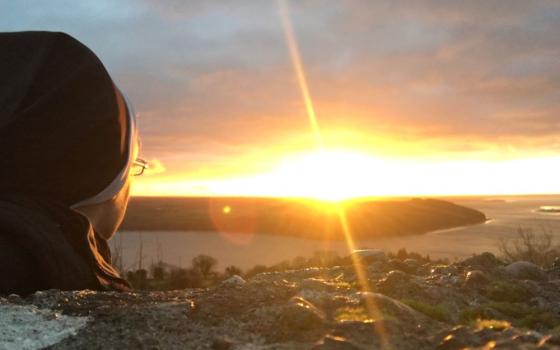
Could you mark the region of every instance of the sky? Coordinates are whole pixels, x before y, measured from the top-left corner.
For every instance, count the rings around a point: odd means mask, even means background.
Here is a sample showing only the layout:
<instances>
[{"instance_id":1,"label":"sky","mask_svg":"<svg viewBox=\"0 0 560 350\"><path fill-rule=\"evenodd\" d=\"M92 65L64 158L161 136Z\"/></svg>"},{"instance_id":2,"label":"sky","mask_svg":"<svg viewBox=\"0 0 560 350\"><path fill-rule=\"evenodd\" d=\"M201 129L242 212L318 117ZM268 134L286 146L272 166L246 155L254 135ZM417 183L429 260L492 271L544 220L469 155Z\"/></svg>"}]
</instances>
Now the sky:
<instances>
[{"instance_id":1,"label":"sky","mask_svg":"<svg viewBox=\"0 0 560 350\"><path fill-rule=\"evenodd\" d=\"M152 162L152 169L134 182L133 193L137 195L258 195L323 197L329 199L358 196L381 195L494 194L560 193L560 1L477 0L463 1L418 0L276 1L255 0L199 1L162 0L30 1L0 1L0 31L39 30L66 31L87 45L101 58L118 86L130 97L136 109L142 140L142 156ZM320 134L320 146L302 94L308 92ZM294 65L299 60L307 88L303 90ZM297 47L296 62L289 46L290 31Z\"/></svg>"}]
</instances>

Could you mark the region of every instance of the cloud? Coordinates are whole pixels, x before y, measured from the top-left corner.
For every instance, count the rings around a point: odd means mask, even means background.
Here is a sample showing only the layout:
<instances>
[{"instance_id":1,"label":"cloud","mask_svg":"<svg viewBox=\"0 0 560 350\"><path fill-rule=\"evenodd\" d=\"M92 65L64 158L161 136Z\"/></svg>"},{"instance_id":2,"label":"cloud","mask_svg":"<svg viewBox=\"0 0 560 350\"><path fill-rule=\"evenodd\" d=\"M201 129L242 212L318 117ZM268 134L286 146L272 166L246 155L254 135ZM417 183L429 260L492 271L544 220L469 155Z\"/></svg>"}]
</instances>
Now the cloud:
<instances>
[{"instance_id":1,"label":"cloud","mask_svg":"<svg viewBox=\"0 0 560 350\"><path fill-rule=\"evenodd\" d=\"M289 1L295 31L321 126L326 129L356 130L364 140L383 134L396 140L431 145L435 151L470 152L502 147L497 143L509 145L510 149L548 152L559 148L550 141L560 130L558 121L560 108L560 41L560 7L557 1L437 1L433 0L405 1L352 0L340 2ZM0 28L4 30L39 29L64 30L78 37L97 52L122 88L130 95L138 110L145 151L149 157L158 157L167 165L169 161L179 168L180 158L198 164L217 164L259 149L291 143L309 132L306 116L290 62L275 2L253 1L145 1L98 2L69 6L67 1L59 0L49 4L40 1L12 2L0 15Z\"/></svg>"}]
</instances>

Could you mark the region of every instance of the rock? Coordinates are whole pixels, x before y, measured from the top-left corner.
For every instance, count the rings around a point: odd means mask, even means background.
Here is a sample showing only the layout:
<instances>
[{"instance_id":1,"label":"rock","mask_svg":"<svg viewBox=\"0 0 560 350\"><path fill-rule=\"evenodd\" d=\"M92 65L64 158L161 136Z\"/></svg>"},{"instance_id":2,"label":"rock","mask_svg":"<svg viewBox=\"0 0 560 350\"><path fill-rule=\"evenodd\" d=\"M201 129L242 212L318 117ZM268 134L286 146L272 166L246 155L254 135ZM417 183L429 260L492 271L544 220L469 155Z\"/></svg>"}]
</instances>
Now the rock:
<instances>
[{"instance_id":1,"label":"rock","mask_svg":"<svg viewBox=\"0 0 560 350\"><path fill-rule=\"evenodd\" d=\"M335 298L337 298L332 295L335 293L309 289L301 289L297 295L297 296L302 298L308 301L314 305L320 305L321 307L325 307L330 306L336 304Z\"/></svg>"},{"instance_id":2,"label":"rock","mask_svg":"<svg viewBox=\"0 0 560 350\"><path fill-rule=\"evenodd\" d=\"M432 267L430 263L426 263L419 266L416 270L416 274L418 275L422 275L427 276L425 275L430 275Z\"/></svg>"},{"instance_id":3,"label":"rock","mask_svg":"<svg viewBox=\"0 0 560 350\"><path fill-rule=\"evenodd\" d=\"M403 261L408 267L416 269L420 266L419 262L415 259L411 258L408 258Z\"/></svg>"},{"instance_id":4,"label":"rock","mask_svg":"<svg viewBox=\"0 0 560 350\"><path fill-rule=\"evenodd\" d=\"M216 350L228 350L232 349L235 345L235 342L228 338L223 338L219 337L221 338L217 338L212 342L211 349Z\"/></svg>"},{"instance_id":5,"label":"rock","mask_svg":"<svg viewBox=\"0 0 560 350\"><path fill-rule=\"evenodd\" d=\"M548 345L553 345L560 346L560 334L549 334L551 335L544 336L539 343L539 346Z\"/></svg>"},{"instance_id":6,"label":"rock","mask_svg":"<svg viewBox=\"0 0 560 350\"><path fill-rule=\"evenodd\" d=\"M539 308L540 309L550 309L552 305L544 298L539 296L531 298L528 302L528 305Z\"/></svg>"},{"instance_id":7,"label":"rock","mask_svg":"<svg viewBox=\"0 0 560 350\"><path fill-rule=\"evenodd\" d=\"M19 295L15 294L9 294L7 298L8 302L13 303L17 303L21 301L21 297Z\"/></svg>"},{"instance_id":8,"label":"rock","mask_svg":"<svg viewBox=\"0 0 560 350\"><path fill-rule=\"evenodd\" d=\"M392 268L398 270L405 271L407 268L408 270L408 265L407 265L402 261L398 259L391 259L386 263Z\"/></svg>"},{"instance_id":9,"label":"rock","mask_svg":"<svg viewBox=\"0 0 560 350\"><path fill-rule=\"evenodd\" d=\"M387 264L391 267L390 268L394 270L399 270L407 273L416 274L417 270L419 266L415 259L409 259L403 261L396 259L390 259ZM409 260L409 264L405 261Z\"/></svg>"},{"instance_id":10,"label":"rock","mask_svg":"<svg viewBox=\"0 0 560 350\"><path fill-rule=\"evenodd\" d=\"M375 278L379 278L381 273L382 274L390 270L390 266L386 263L383 261L373 261L367 266L367 270L368 274L375 277Z\"/></svg>"},{"instance_id":11,"label":"rock","mask_svg":"<svg viewBox=\"0 0 560 350\"><path fill-rule=\"evenodd\" d=\"M358 350L361 348L346 339L342 337L338 337L330 335L326 335L325 337L314 346L311 348L314 350Z\"/></svg>"},{"instance_id":12,"label":"rock","mask_svg":"<svg viewBox=\"0 0 560 350\"><path fill-rule=\"evenodd\" d=\"M308 278L301 281L300 288L305 290L306 289L317 291L328 292L336 290L336 286L334 286L321 279L315 278Z\"/></svg>"},{"instance_id":13,"label":"rock","mask_svg":"<svg viewBox=\"0 0 560 350\"><path fill-rule=\"evenodd\" d=\"M451 276L447 279L449 280L449 284L456 286L460 286L463 282L463 279L461 277L457 276Z\"/></svg>"},{"instance_id":14,"label":"rock","mask_svg":"<svg viewBox=\"0 0 560 350\"><path fill-rule=\"evenodd\" d=\"M221 282L221 285L224 286L240 286L246 284L246 282L241 276L237 275L234 275L229 278Z\"/></svg>"},{"instance_id":15,"label":"rock","mask_svg":"<svg viewBox=\"0 0 560 350\"><path fill-rule=\"evenodd\" d=\"M384 280L390 283L396 284L397 283L407 282L411 280L411 276L408 274L402 271L397 270L393 270L388 272Z\"/></svg>"},{"instance_id":16,"label":"rock","mask_svg":"<svg viewBox=\"0 0 560 350\"><path fill-rule=\"evenodd\" d=\"M386 255L382 250L374 249L363 249L359 250L353 250L352 255L367 263L371 263L375 261L384 261L387 259Z\"/></svg>"},{"instance_id":17,"label":"rock","mask_svg":"<svg viewBox=\"0 0 560 350\"><path fill-rule=\"evenodd\" d=\"M447 336L437 345L436 349L439 350L451 350L465 348L468 343L463 341L455 336L451 334Z\"/></svg>"},{"instance_id":18,"label":"rock","mask_svg":"<svg viewBox=\"0 0 560 350\"><path fill-rule=\"evenodd\" d=\"M532 291L521 281L514 280L504 281L493 281L489 283L485 289L485 293L488 298L495 301L515 303L516 302L527 302L534 296Z\"/></svg>"},{"instance_id":19,"label":"rock","mask_svg":"<svg viewBox=\"0 0 560 350\"><path fill-rule=\"evenodd\" d=\"M548 277L544 270L536 264L526 261L518 261L510 264L505 267L506 272L511 276L518 279L525 279L539 281L547 281Z\"/></svg>"},{"instance_id":20,"label":"rock","mask_svg":"<svg viewBox=\"0 0 560 350\"><path fill-rule=\"evenodd\" d=\"M488 276L483 272L479 270L474 270L468 272L465 278L465 285L466 287L475 288L479 288L484 286L488 284L490 280Z\"/></svg>"},{"instance_id":21,"label":"rock","mask_svg":"<svg viewBox=\"0 0 560 350\"><path fill-rule=\"evenodd\" d=\"M382 279L378 282L378 287L385 290L390 289L397 288L406 284L411 280L411 276L406 273L399 270L392 270L386 274L386 277Z\"/></svg>"},{"instance_id":22,"label":"rock","mask_svg":"<svg viewBox=\"0 0 560 350\"><path fill-rule=\"evenodd\" d=\"M420 324L428 324L434 322L430 318L413 309L407 305L395 299L379 293L369 292L360 292L355 294L359 299L361 304L367 309L373 305L373 309L368 311L374 314L370 315L372 319L394 318L399 321L414 327Z\"/></svg>"},{"instance_id":23,"label":"rock","mask_svg":"<svg viewBox=\"0 0 560 350\"><path fill-rule=\"evenodd\" d=\"M33 305L2 305L0 308L0 349L40 349L51 346L75 334L82 329L91 321L91 317L78 317L62 315L53 310L40 308Z\"/></svg>"},{"instance_id":24,"label":"rock","mask_svg":"<svg viewBox=\"0 0 560 350\"><path fill-rule=\"evenodd\" d=\"M537 344L538 343L542 340L543 336L541 333L533 330L531 330L526 332L520 336L520 339L526 342Z\"/></svg>"},{"instance_id":25,"label":"rock","mask_svg":"<svg viewBox=\"0 0 560 350\"><path fill-rule=\"evenodd\" d=\"M460 265L467 266L473 266L485 268L494 268L503 265L503 262L500 260L493 254L489 252L484 252L484 253L477 255L471 257L464 260Z\"/></svg>"},{"instance_id":26,"label":"rock","mask_svg":"<svg viewBox=\"0 0 560 350\"><path fill-rule=\"evenodd\" d=\"M480 336L467 327L463 326L456 326L448 332L437 346L436 349L441 350L461 349L469 346L480 346L485 342L480 337Z\"/></svg>"},{"instance_id":27,"label":"rock","mask_svg":"<svg viewBox=\"0 0 560 350\"><path fill-rule=\"evenodd\" d=\"M400 299L405 298L410 298L415 296L419 296L423 295L421 288L416 282L412 280L413 276L401 271L397 270L393 270L388 272L384 278L380 279L376 285L379 291L383 293Z\"/></svg>"},{"instance_id":28,"label":"rock","mask_svg":"<svg viewBox=\"0 0 560 350\"><path fill-rule=\"evenodd\" d=\"M512 278L505 267L469 269L460 262L449 265L422 265L417 268L426 270L426 275L406 273L406 268L417 266L417 262L376 260L368 264L367 285L377 292L358 292L362 287L352 264L334 268L318 268L283 271L262 274L246 281L236 276L215 287L160 292L137 291L126 293L86 291L68 292L49 290L22 298L11 296L0 297L0 311L4 324L0 321L0 350L13 322L12 314L21 318L29 313L29 308L42 310L35 324L25 321L26 327L41 323L40 333L30 332L23 335L28 339L43 334L43 328L51 328L69 319L88 320L75 336L71 335L49 345L52 350L120 348L154 348L167 349L184 348L226 350L241 349L335 349L347 350L383 348L388 342L393 349L423 350L428 349L481 349L486 345L510 349L554 348L560 344L559 328L555 328L560 322L560 279L547 281ZM485 264L471 261L473 267ZM544 333L526 333L528 329ZM470 326L455 327L459 322ZM434 267L433 275L427 274Z\"/></svg>"},{"instance_id":29,"label":"rock","mask_svg":"<svg viewBox=\"0 0 560 350\"><path fill-rule=\"evenodd\" d=\"M281 311L278 320L280 326L288 329L307 330L319 327L323 325L325 318L325 314L312 304L306 300L300 297L293 297L290 301Z\"/></svg>"},{"instance_id":30,"label":"rock","mask_svg":"<svg viewBox=\"0 0 560 350\"><path fill-rule=\"evenodd\" d=\"M403 261L406 264L410 266L414 266L416 267L420 265L418 261L415 259L411 258L408 258Z\"/></svg>"},{"instance_id":31,"label":"rock","mask_svg":"<svg viewBox=\"0 0 560 350\"><path fill-rule=\"evenodd\" d=\"M433 266L430 272L433 275L444 275L457 274L458 270L456 266L452 265L436 265L438 266Z\"/></svg>"}]
</instances>

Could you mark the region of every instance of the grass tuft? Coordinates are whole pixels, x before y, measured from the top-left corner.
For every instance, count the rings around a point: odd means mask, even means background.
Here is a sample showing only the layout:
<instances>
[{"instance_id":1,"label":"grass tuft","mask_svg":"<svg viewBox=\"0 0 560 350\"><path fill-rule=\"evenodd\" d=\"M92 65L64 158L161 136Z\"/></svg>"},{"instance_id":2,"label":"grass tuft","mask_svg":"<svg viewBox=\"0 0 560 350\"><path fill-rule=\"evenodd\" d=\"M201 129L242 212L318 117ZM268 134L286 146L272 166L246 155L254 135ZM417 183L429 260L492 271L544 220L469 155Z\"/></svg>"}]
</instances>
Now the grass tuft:
<instances>
[{"instance_id":1,"label":"grass tuft","mask_svg":"<svg viewBox=\"0 0 560 350\"><path fill-rule=\"evenodd\" d=\"M418 300L410 299L404 299L400 301L429 317L437 320L443 322L448 322L450 318L448 312L442 304L435 305L429 304Z\"/></svg>"}]
</instances>

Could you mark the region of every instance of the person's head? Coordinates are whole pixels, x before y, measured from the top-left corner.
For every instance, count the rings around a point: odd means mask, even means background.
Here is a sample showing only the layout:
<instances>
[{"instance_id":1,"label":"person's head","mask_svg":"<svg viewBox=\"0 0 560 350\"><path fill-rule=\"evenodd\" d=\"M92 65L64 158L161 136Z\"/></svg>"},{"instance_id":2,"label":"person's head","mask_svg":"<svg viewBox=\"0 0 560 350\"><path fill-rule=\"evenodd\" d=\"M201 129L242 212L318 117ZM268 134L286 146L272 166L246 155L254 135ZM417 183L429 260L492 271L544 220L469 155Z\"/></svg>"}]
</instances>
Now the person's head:
<instances>
[{"instance_id":1,"label":"person's head","mask_svg":"<svg viewBox=\"0 0 560 350\"><path fill-rule=\"evenodd\" d=\"M133 110L121 92L115 85L101 62L91 50L67 34L48 32L20 32L16 33L0 33L0 75L7 84L0 84L0 194L20 194L46 198L68 205L89 217L96 230L106 238L112 235L122 219L128 198L130 170L137 154L137 137Z\"/></svg>"}]
</instances>

